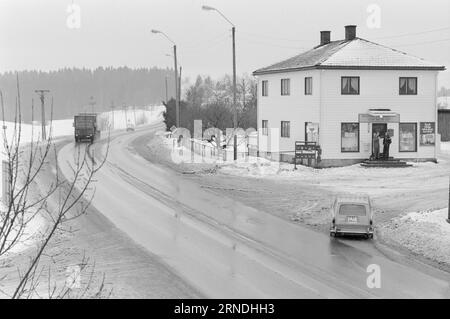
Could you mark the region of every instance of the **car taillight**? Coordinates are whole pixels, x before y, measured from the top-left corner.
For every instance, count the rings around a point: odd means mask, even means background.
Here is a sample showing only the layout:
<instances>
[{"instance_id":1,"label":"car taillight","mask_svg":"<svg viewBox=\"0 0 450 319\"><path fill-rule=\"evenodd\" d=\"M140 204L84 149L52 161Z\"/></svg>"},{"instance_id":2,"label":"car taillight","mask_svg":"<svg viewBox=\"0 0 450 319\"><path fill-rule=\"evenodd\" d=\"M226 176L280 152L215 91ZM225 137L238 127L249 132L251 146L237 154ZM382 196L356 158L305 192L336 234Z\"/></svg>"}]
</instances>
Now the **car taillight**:
<instances>
[{"instance_id":1,"label":"car taillight","mask_svg":"<svg viewBox=\"0 0 450 319\"><path fill-rule=\"evenodd\" d=\"M372 226L373 225L373 221L371 219L370 221L370 225Z\"/></svg>"}]
</instances>

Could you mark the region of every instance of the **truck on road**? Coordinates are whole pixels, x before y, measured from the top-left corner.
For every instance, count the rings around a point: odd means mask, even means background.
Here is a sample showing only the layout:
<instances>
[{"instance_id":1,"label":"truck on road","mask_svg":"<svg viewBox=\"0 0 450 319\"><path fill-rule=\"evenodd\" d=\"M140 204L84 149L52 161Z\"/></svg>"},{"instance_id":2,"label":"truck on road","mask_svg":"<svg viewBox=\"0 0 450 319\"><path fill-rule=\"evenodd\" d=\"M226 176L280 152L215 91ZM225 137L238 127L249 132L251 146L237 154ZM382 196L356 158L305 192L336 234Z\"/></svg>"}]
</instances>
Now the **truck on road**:
<instances>
[{"instance_id":1,"label":"truck on road","mask_svg":"<svg viewBox=\"0 0 450 319\"><path fill-rule=\"evenodd\" d=\"M74 128L75 142L77 143L81 142L86 141L93 143L95 139L97 139L100 135L100 131L98 130L97 117L97 113L81 113L74 116L74 125L73 123Z\"/></svg>"}]
</instances>

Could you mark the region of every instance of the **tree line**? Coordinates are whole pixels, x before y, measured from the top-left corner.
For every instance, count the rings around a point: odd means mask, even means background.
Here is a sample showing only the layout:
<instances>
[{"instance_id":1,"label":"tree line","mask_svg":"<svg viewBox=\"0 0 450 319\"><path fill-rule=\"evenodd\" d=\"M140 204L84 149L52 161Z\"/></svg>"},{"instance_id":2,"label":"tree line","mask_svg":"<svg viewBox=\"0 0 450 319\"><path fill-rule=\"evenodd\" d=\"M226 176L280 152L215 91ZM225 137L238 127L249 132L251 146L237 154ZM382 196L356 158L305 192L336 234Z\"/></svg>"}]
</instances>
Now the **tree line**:
<instances>
[{"instance_id":1,"label":"tree line","mask_svg":"<svg viewBox=\"0 0 450 319\"><path fill-rule=\"evenodd\" d=\"M49 114L51 101L53 97L53 119L67 119L80 112L92 111L99 112L110 110L112 105L119 108L125 105L141 106L161 103L165 98L165 84L167 76L168 90L169 94L174 91L174 81L173 70L160 68L140 68L134 69L126 67L112 68L99 67L93 70L82 68L66 68L55 71L44 72L40 71L23 71L17 72L20 87L22 106L22 120L31 121L31 103L34 99L35 119L40 120L40 100L34 90L45 89L50 91L46 98L46 104L47 114ZM16 72L5 72L0 75L0 88L5 98L5 116L7 120L13 121L14 117L17 93Z\"/></svg>"}]
</instances>

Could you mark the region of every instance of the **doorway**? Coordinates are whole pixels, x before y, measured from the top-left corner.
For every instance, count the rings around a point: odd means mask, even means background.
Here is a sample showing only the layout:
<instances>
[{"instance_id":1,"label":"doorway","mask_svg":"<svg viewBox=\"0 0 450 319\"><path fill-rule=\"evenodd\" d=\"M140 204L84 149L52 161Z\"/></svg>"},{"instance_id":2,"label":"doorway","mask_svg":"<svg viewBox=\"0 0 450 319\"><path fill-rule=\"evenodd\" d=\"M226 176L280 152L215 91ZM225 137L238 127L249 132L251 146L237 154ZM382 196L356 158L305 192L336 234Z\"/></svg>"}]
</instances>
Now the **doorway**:
<instances>
[{"instance_id":1,"label":"doorway","mask_svg":"<svg viewBox=\"0 0 450 319\"><path fill-rule=\"evenodd\" d=\"M379 140L384 138L387 131L387 123L373 123L372 126L372 154L375 154L374 143L374 134L377 133L378 133ZM381 154L383 150L383 147L382 140L380 140L379 147L379 154Z\"/></svg>"}]
</instances>

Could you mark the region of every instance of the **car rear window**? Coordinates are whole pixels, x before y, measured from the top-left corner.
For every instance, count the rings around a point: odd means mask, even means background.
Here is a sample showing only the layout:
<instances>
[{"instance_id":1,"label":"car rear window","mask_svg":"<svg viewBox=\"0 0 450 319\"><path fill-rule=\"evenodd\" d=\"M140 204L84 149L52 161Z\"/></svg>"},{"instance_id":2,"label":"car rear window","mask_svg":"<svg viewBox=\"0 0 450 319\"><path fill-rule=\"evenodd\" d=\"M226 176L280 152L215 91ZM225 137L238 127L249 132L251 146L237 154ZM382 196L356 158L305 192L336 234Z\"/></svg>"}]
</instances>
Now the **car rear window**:
<instances>
[{"instance_id":1,"label":"car rear window","mask_svg":"<svg viewBox=\"0 0 450 319\"><path fill-rule=\"evenodd\" d=\"M342 204L339 209L339 213L340 215L353 216L365 216L366 214L366 208L364 205L352 204Z\"/></svg>"}]
</instances>

